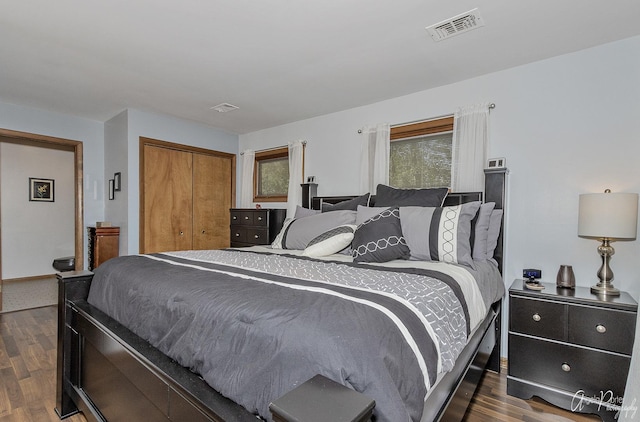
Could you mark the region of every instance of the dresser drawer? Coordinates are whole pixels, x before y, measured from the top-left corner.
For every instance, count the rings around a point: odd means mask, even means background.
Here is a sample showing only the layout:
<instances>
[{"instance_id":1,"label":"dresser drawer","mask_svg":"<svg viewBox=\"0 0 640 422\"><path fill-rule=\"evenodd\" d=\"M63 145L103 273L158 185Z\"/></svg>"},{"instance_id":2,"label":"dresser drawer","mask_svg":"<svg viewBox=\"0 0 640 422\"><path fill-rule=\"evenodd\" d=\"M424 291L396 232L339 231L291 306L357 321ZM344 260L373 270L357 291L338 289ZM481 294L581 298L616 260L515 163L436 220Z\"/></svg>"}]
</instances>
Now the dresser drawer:
<instances>
[{"instance_id":1,"label":"dresser drawer","mask_svg":"<svg viewBox=\"0 0 640 422\"><path fill-rule=\"evenodd\" d=\"M630 355L633 347L633 341L635 330L636 316L634 313L609 309L599 309L590 307L578 306L571 306L569 309L568 342Z\"/></svg>"},{"instance_id":2,"label":"dresser drawer","mask_svg":"<svg viewBox=\"0 0 640 422\"><path fill-rule=\"evenodd\" d=\"M264 245L269 244L269 232L267 228L256 228L252 227L247 229L246 234L246 238L245 242L257 245Z\"/></svg>"},{"instance_id":3,"label":"dresser drawer","mask_svg":"<svg viewBox=\"0 0 640 422\"><path fill-rule=\"evenodd\" d=\"M243 243L247 242L247 234L248 228L240 225L232 225L231 227L230 238L231 242L239 242Z\"/></svg>"},{"instance_id":4,"label":"dresser drawer","mask_svg":"<svg viewBox=\"0 0 640 422\"><path fill-rule=\"evenodd\" d=\"M230 220L232 225L253 225L253 211L240 211L232 210L230 216Z\"/></svg>"},{"instance_id":5,"label":"dresser drawer","mask_svg":"<svg viewBox=\"0 0 640 422\"><path fill-rule=\"evenodd\" d=\"M627 377L620 377L621 373L627 374L630 364L630 358L593 350L511 334L509 338L509 375L567 391L571 393L583 390L585 396L597 396L610 390L614 397L623 397Z\"/></svg>"},{"instance_id":6,"label":"dresser drawer","mask_svg":"<svg viewBox=\"0 0 640 422\"><path fill-rule=\"evenodd\" d=\"M566 340L566 335L565 329L567 324L566 306L564 304L516 297L511 297L510 304L510 331L553 339L560 340Z\"/></svg>"}]
</instances>

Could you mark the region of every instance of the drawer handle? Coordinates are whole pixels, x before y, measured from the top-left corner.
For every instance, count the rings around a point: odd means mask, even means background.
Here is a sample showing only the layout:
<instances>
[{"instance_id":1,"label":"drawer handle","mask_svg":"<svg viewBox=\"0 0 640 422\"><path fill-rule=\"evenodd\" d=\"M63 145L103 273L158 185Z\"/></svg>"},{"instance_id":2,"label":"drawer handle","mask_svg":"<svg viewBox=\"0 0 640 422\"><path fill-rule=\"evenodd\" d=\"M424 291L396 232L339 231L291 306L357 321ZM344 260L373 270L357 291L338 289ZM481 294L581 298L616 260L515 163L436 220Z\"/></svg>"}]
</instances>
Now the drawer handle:
<instances>
[{"instance_id":1,"label":"drawer handle","mask_svg":"<svg viewBox=\"0 0 640 422\"><path fill-rule=\"evenodd\" d=\"M569 364L565 363L563 363L561 367L564 372L570 372L571 368Z\"/></svg>"},{"instance_id":2,"label":"drawer handle","mask_svg":"<svg viewBox=\"0 0 640 422\"><path fill-rule=\"evenodd\" d=\"M256 239L259 239L260 236L256 234L255 236L254 234L254 238Z\"/></svg>"},{"instance_id":3,"label":"drawer handle","mask_svg":"<svg viewBox=\"0 0 640 422\"><path fill-rule=\"evenodd\" d=\"M233 220L237 220L237 216L234 215L232 218Z\"/></svg>"},{"instance_id":4,"label":"drawer handle","mask_svg":"<svg viewBox=\"0 0 640 422\"><path fill-rule=\"evenodd\" d=\"M239 237L241 235L239 233L235 233L235 237Z\"/></svg>"},{"instance_id":5,"label":"drawer handle","mask_svg":"<svg viewBox=\"0 0 640 422\"><path fill-rule=\"evenodd\" d=\"M258 216L258 221L262 221L262 217L260 216Z\"/></svg>"},{"instance_id":6,"label":"drawer handle","mask_svg":"<svg viewBox=\"0 0 640 422\"><path fill-rule=\"evenodd\" d=\"M245 220L249 220L249 217L247 216L244 217Z\"/></svg>"},{"instance_id":7,"label":"drawer handle","mask_svg":"<svg viewBox=\"0 0 640 422\"><path fill-rule=\"evenodd\" d=\"M537 322L538 322L542 319L540 315L538 313L534 313L536 314L533 314L532 319Z\"/></svg>"},{"instance_id":8,"label":"drawer handle","mask_svg":"<svg viewBox=\"0 0 640 422\"><path fill-rule=\"evenodd\" d=\"M596 327L596 330L597 332L602 334L606 332L607 331L605 326L600 324L599 323Z\"/></svg>"}]
</instances>

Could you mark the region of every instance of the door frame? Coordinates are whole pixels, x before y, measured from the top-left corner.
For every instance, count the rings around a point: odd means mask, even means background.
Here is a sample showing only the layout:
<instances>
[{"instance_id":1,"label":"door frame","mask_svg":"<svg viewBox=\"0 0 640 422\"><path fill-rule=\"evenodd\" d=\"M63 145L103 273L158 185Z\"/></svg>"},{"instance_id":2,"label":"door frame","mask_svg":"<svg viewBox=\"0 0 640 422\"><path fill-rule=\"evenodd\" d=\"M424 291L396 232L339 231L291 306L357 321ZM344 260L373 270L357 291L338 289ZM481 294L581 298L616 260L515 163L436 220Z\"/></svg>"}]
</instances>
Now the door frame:
<instances>
[{"instance_id":1,"label":"door frame","mask_svg":"<svg viewBox=\"0 0 640 422\"><path fill-rule=\"evenodd\" d=\"M144 149L145 145L170 149L192 153L196 153L231 159L231 205L233 206L236 202L236 154L207 149L203 148L155 139L140 136L139 139L139 228L139 253L145 253L145 243L144 239L145 227L145 217L144 202L145 198L144 179L144 170L145 156Z\"/></svg>"},{"instance_id":2,"label":"door frame","mask_svg":"<svg viewBox=\"0 0 640 422\"><path fill-rule=\"evenodd\" d=\"M84 213L83 204L83 143L79 141L49 136L11 130L0 128L0 142L7 142L31 146L74 152L74 172L75 196L75 270L84 270L84 222L83 217ZM1 257L1 243L0 245L0 310L2 310L2 283L1 270L2 266ZM1 232L1 222L0 224L0 234Z\"/></svg>"}]
</instances>

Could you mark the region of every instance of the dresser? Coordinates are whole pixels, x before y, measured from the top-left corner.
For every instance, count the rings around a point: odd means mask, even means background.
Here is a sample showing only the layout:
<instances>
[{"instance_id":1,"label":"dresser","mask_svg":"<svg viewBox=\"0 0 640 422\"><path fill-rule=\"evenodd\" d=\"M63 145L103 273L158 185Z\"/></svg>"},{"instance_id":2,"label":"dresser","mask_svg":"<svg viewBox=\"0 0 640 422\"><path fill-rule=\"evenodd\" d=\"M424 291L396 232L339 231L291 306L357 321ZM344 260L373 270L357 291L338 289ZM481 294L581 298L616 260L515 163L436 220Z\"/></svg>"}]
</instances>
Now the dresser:
<instances>
[{"instance_id":1,"label":"dresser","mask_svg":"<svg viewBox=\"0 0 640 422\"><path fill-rule=\"evenodd\" d=\"M235 208L230 210L230 235L231 247L242 247L258 245L266 245L271 244L281 229L286 215L286 209L243 209Z\"/></svg>"},{"instance_id":2,"label":"dresser","mask_svg":"<svg viewBox=\"0 0 640 422\"><path fill-rule=\"evenodd\" d=\"M106 261L119 255L119 227L102 227L98 228L94 227L88 227L88 253L89 271L93 270Z\"/></svg>"},{"instance_id":3,"label":"dresser","mask_svg":"<svg viewBox=\"0 0 640 422\"><path fill-rule=\"evenodd\" d=\"M598 414L605 421L616 421L617 406L621 405L630 364L635 332L637 304L629 294L623 291L619 297L604 299L591 293L589 288L579 287L568 289L557 288L554 283L541 283L545 288L540 291L526 289L523 280L515 280L509 291L509 332L507 394L525 399L536 396L565 409L577 412Z\"/></svg>"}]
</instances>

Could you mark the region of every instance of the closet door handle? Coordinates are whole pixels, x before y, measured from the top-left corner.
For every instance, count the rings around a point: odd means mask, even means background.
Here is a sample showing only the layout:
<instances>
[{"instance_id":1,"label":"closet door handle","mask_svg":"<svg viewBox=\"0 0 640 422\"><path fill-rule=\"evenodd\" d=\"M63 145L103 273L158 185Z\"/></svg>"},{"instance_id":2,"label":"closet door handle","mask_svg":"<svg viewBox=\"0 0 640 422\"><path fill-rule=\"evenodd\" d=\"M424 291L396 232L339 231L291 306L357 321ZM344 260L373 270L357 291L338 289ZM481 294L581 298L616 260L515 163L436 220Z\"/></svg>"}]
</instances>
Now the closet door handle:
<instances>
[{"instance_id":1,"label":"closet door handle","mask_svg":"<svg viewBox=\"0 0 640 422\"><path fill-rule=\"evenodd\" d=\"M179 234L181 236L185 235L184 234L183 231L180 231Z\"/></svg>"},{"instance_id":2,"label":"closet door handle","mask_svg":"<svg viewBox=\"0 0 640 422\"><path fill-rule=\"evenodd\" d=\"M205 234L205 230L202 230L202 234Z\"/></svg>"}]
</instances>

